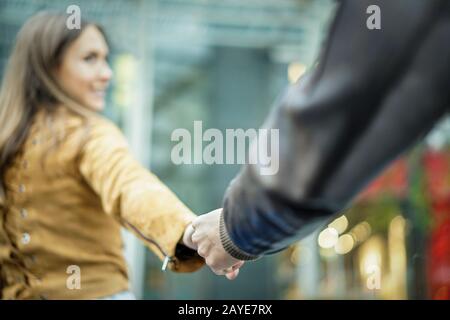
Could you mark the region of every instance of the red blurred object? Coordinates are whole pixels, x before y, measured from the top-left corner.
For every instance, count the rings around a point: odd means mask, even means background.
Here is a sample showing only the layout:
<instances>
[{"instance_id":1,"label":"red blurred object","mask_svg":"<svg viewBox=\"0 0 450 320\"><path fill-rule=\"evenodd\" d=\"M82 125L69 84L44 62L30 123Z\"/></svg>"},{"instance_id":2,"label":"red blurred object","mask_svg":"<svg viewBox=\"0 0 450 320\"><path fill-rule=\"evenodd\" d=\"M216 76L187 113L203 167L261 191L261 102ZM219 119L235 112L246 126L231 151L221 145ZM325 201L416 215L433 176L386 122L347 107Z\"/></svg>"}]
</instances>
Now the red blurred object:
<instances>
[{"instance_id":1,"label":"red blurred object","mask_svg":"<svg viewBox=\"0 0 450 320\"><path fill-rule=\"evenodd\" d=\"M408 169L407 162L405 158L400 158L391 165L377 178L359 195L358 200L367 200L377 198L382 194L387 194L391 196L395 196L399 198L403 198L407 195L408 179Z\"/></svg>"},{"instance_id":2,"label":"red blurred object","mask_svg":"<svg viewBox=\"0 0 450 320\"><path fill-rule=\"evenodd\" d=\"M433 219L433 226L430 238L428 257L428 282L430 293L432 299L450 299L450 149L445 152L435 152L429 151L423 156L426 176L426 183L431 203L430 211Z\"/></svg>"},{"instance_id":3,"label":"red blurred object","mask_svg":"<svg viewBox=\"0 0 450 320\"><path fill-rule=\"evenodd\" d=\"M427 279L430 298L435 299L450 299L450 150L440 151L435 151L427 150L423 156L423 166L419 168L413 168L413 170L424 170L424 186L423 190L427 193L426 197L429 201L429 212L432 223L432 228L430 232L427 254ZM393 196L400 199L405 198L408 194L408 164L406 158L400 158L390 166L359 195L358 200L366 200L379 199L380 196L385 195Z\"/></svg>"}]
</instances>

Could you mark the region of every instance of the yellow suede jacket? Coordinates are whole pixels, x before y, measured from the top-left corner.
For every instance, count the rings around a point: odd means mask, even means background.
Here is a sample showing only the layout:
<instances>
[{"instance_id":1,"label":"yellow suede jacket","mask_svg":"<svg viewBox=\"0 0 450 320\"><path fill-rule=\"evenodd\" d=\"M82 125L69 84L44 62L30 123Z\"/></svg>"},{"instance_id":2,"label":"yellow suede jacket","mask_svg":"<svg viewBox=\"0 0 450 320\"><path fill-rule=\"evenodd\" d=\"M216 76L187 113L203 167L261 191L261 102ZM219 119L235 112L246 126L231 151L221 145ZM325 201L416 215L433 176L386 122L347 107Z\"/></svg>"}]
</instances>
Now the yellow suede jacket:
<instances>
[{"instance_id":1,"label":"yellow suede jacket","mask_svg":"<svg viewBox=\"0 0 450 320\"><path fill-rule=\"evenodd\" d=\"M196 217L158 178L140 165L131 155L124 137L115 125L100 116L92 116L85 119L61 108L52 114L42 111L37 113L24 144L5 174L6 200L0 207L0 294L3 299L85 299L102 297L128 289L128 279L120 229L121 225L133 232L161 259L166 261L171 271L190 272L199 269L204 263L201 257L178 245L186 226ZM74 275L80 277L73 283Z\"/></svg>"}]
</instances>

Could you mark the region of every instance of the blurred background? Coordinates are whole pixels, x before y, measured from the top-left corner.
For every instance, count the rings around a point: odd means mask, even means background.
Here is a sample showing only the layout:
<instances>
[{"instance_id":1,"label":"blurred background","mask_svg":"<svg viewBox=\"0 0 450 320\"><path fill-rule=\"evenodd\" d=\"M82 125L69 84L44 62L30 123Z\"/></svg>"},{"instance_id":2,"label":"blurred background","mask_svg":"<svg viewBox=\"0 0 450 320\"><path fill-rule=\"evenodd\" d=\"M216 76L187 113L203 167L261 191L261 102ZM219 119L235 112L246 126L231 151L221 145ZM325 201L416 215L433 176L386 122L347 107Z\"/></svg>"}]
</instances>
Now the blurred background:
<instances>
[{"instance_id":1,"label":"blurred background","mask_svg":"<svg viewBox=\"0 0 450 320\"><path fill-rule=\"evenodd\" d=\"M96 21L105 28L111 47L111 63L114 73L105 114L123 129L136 156L155 173L196 213L201 214L221 206L222 197L229 182L239 170L239 165L174 165L169 157L175 142L171 142L171 132L177 128L185 128L192 132L194 120L203 120L203 129L258 128L278 95L286 85L295 81L314 63L336 8L336 2L329 0L82 0L0 0L0 74L2 74L17 31L27 18L40 10L58 10L64 13L69 5L79 5L83 18ZM450 119L445 118L420 145L392 165L360 195L352 208L318 231L287 250L245 265L237 279L231 282L214 275L206 268L194 274L161 273L161 263L131 235L124 231L132 288L137 297L146 299L450 299Z\"/></svg>"}]
</instances>

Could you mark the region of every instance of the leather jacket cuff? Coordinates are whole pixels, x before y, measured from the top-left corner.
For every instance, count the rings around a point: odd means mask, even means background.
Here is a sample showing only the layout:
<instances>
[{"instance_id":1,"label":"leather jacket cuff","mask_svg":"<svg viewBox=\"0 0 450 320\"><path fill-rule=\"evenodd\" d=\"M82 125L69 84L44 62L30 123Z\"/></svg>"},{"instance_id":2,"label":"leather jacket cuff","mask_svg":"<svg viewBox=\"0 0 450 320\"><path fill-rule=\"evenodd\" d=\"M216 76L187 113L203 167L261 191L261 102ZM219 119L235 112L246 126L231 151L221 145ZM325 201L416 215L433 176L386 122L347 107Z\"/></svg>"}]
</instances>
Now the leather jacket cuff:
<instances>
[{"instance_id":1,"label":"leather jacket cuff","mask_svg":"<svg viewBox=\"0 0 450 320\"><path fill-rule=\"evenodd\" d=\"M229 236L229 235L226 229L225 224L224 217L222 211L220 218L220 237L222 245L226 252L236 259L243 261L247 261L256 260L260 258L260 256L257 256L249 254L243 251L235 245Z\"/></svg>"}]
</instances>

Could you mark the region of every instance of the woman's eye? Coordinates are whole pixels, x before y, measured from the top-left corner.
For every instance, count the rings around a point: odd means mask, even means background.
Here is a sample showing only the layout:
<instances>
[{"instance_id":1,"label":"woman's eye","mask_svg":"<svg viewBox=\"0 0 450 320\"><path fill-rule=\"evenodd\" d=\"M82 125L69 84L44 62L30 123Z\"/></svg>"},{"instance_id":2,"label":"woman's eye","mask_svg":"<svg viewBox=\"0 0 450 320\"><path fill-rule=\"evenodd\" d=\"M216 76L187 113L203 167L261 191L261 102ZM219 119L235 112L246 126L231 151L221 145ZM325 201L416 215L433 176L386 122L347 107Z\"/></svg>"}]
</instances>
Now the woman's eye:
<instances>
[{"instance_id":1,"label":"woman's eye","mask_svg":"<svg viewBox=\"0 0 450 320\"><path fill-rule=\"evenodd\" d=\"M94 55L89 55L85 57L84 60L85 61L90 63L95 62L95 61L97 57Z\"/></svg>"}]
</instances>

